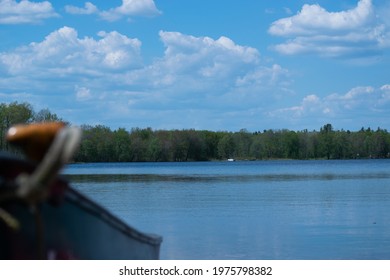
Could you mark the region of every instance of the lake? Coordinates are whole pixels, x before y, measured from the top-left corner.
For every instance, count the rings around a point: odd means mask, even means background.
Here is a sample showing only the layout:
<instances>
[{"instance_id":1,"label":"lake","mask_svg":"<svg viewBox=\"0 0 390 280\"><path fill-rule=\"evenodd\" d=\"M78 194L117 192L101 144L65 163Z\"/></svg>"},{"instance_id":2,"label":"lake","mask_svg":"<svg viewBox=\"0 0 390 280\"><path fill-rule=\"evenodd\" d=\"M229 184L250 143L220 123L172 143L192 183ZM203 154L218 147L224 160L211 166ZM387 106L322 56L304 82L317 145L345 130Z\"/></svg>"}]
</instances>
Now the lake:
<instances>
[{"instance_id":1,"label":"lake","mask_svg":"<svg viewBox=\"0 0 390 280\"><path fill-rule=\"evenodd\" d=\"M327 160L305 161L283 160L276 161L194 162L168 163L105 163L68 165L64 172L75 188L101 204L130 225L142 231L162 235L161 259L280 259L284 260L295 259L390 259L390 160Z\"/></svg>"}]
</instances>

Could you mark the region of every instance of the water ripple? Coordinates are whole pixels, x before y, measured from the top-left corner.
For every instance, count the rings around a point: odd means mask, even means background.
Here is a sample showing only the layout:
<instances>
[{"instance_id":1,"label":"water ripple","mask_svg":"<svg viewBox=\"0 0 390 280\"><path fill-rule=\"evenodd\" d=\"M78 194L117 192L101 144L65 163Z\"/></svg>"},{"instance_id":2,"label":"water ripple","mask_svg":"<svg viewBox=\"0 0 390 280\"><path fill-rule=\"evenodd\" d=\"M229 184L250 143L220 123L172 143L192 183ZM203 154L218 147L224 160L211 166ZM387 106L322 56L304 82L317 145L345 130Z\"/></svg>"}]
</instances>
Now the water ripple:
<instances>
[{"instance_id":1,"label":"water ripple","mask_svg":"<svg viewBox=\"0 0 390 280\"><path fill-rule=\"evenodd\" d=\"M241 182L258 181L302 181L317 180L321 181L340 180L359 180L382 179L390 179L390 173L371 173L349 174L330 174L272 174L244 175L211 175L195 174L191 175L171 174L68 174L62 175L67 179L72 182L78 183L83 182L151 182L155 181L176 182L236 182L243 181Z\"/></svg>"}]
</instances>

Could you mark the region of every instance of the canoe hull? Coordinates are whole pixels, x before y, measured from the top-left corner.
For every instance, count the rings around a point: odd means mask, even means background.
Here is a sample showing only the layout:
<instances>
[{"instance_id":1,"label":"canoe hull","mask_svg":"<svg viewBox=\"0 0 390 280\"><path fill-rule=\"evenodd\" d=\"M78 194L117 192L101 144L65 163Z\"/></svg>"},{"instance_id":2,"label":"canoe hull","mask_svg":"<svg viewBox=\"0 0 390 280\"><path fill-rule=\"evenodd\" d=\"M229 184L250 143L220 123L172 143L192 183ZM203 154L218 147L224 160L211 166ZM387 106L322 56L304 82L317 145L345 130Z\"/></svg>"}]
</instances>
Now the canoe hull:
<instances>
[{"instance_id":1,"label":"canoe hull","mask_svg":"<svg viewBox=\"0 0 390 280\"><path fill-rule=\"evenodd\" d=\"M0 221L0 259L6 259L93 259L139 259L143 260L150 259L158 259L162 238L156 235L143 233L129 226L105 209L85 196L66 185L60 197L45 201L33 208L22 201L17 200L2 202L0 207L8 213L19 222L20 226L18 230L12 229L5 221ZM0 159L0 166L3 178L5 169L9 170L8 174L18 174L13 170L16 166L26 170L30 168L26 164L7 158L8 168L4 163L5 159ZM59 179L56 183L58 189L60 185L64 186L65 182Z\"/></svg>"}]
</instances>

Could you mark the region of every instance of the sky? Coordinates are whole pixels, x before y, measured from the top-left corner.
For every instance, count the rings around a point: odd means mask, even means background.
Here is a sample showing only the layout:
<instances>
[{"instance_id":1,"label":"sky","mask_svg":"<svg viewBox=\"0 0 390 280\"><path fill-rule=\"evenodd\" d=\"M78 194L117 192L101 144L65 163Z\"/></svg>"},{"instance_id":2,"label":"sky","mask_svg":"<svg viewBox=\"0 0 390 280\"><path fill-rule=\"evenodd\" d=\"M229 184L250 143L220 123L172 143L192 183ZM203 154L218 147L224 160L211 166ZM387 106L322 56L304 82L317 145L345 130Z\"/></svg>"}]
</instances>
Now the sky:
<instances>
[{"instance_id":1,"label":"sky","mask_svg":"<svg viewBox=\"0 0 390 280\"><path fill-rule=\"evenodd\" d=\"M46 108L75 125L102 125L113 128L191 129L221 131L261 131L265 129L316 130L329 122L335 129L358 130L362 127L390 129L390 2L385 0L298 0L294 1L238 0L93 0L89 2L70 0L58 1L0 0L0 103L29 102L36 111Z\"/></svg>"}]
</instances>

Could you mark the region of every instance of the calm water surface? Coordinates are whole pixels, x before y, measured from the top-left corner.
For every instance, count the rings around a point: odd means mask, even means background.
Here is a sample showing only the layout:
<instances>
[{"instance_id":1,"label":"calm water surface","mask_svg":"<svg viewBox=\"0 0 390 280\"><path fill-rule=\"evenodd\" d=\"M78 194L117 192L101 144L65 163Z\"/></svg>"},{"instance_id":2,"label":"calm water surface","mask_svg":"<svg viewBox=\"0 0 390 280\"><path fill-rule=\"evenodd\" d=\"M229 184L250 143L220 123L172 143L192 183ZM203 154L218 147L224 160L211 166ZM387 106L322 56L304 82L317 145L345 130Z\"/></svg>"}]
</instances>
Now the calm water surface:
<instances>
[{"instance_id":1,"label":"calm water surface","mask_svg":"<svg viewBox=\"0 0 390 280\"><path fill-rule=\"evenodd\" d=\"M128 163L72 164L64 172L74 187L104 206L129 224L142 231L160 234L164 239L161 249L161 259L390 259L390 160L357 160L353 161L284 161L173 163Z\"/></svg>"}]
</instances>

